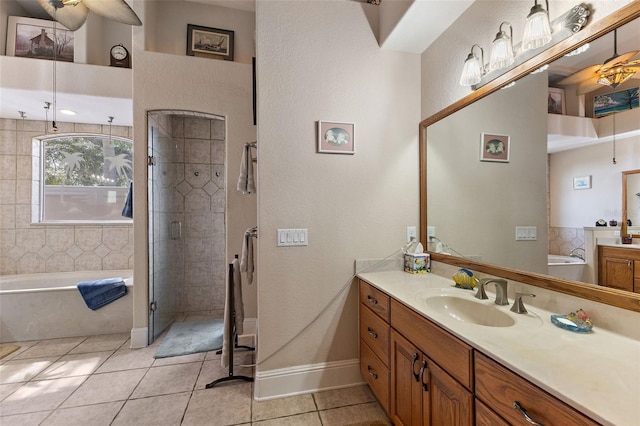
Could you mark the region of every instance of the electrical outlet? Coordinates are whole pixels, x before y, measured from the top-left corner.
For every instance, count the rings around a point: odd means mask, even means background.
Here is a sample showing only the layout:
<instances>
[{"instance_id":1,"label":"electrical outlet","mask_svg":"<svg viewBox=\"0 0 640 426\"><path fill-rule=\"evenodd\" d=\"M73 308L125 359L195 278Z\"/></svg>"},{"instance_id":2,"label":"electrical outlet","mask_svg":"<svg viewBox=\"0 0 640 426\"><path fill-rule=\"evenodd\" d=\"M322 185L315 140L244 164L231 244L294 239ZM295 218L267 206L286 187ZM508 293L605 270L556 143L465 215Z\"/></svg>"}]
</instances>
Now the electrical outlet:
<instances>
[{"instance_id":1,"label":"electrical outlet","mask_svg":"<svg viewBox=\"0 0 640 426\"><path fill-rule=\"evenodd\" d=\"M427 226L427 236L430 241L431 239L431 237L435 237L436 235L436 233L435 226Z\"/></svg>"},{"instance_id":2,"label":"electrical outlet","mask_svg":"<svg viewBox=\"0 0 640 426\"><path fill-rule=\"evenodd\" d=\"M407 226L406 231L406 236L407 240L405 241L409 242L413 240L417 240L417 233L416 226Z\"/></svg>"}]
</instances>

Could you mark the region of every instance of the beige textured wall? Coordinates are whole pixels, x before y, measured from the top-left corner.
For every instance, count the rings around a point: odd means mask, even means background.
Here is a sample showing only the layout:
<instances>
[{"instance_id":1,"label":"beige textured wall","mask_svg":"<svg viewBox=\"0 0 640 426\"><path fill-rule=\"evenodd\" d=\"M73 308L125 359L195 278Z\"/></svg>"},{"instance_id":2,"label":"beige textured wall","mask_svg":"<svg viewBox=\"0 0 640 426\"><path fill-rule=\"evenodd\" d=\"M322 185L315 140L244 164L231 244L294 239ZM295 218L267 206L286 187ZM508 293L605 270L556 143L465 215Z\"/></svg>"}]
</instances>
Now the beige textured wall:
<instances>
[{"instance_id":1,"label":"beige textured wall","mask_svg":"<svg viewBox=\"0 0 640 426\"><path fill-rule=\"evenodd\" d=\"M514 86L497 92L430 126L427 135L427 193L429 197L427 212L427 224L436 227L436 236L464 255L482 255L481 261L527 270L546 273L547 256L547 194L546 169L547 73L538 73L521 80ZM481 136L483 132L510 136L510 158L508 163L487 162L479 161ZM520 242L514 240L515 226L537 226L537 240ZM520 108L513 110L513 102L520 103Z\"/></svg>"},{"instance_id":2,"label":"beige textured wall","mask_svg":"<svg viewBox=\"0 0 640 426\"><path fill-rule=\"evenodd\" d=\"M425 119L472 92L471 88L459 86L459 80L465 60L473 44L481 44L485 53L485 62L489 62L490 47L501 23L508 20L513 26L514 44L521 43L525 21L533 2L520 1L486 0L477 1L422 54L422 87L421 91L422 107L421 117ZM634 0L597 0L588 2L591 11L589 23L598 21ZM580 2L550 0L550 17L553 20Z\"/></svg>"},{"instance_id":3,"label":"beige textured wall","mask_svg":"<svg viewBox=\"0 0 640 426\"><path fill-rule=\"evenodd\" d=\"M593 227L598 219L603 219L608 222L613 219L621 222L622 212L622 171L640 169L640 136L634 136L625 139L618 138L616 142L616 164L612 165L613 143L609 142L557 153L550 155L549 167L550 173L550 225L558 227ZM572 186L573 178L579 176L591 176L592 182L592 189L580 190L573 190Z\"/></svg>"},{"instance_id":4,"label":"beige textured wall","mask_svg":"<svg viewBox=\"0 0 640 426\"><path fill-rule=\"evenodd\" d=\"M259 206L258 273L259 371L358 358L357 301L355 287L346 295L342 294L318 320L290 344L283 346L319 313L351 278L356 258L381 258L399 249L405 242L406 225L418 225L418 127L420 99L419 55L384 51L379 48L368 17L377 26L376 6L355 2L276 1L258 2L256 15L258 72ZM316 154L317 120L355 122L355 155ZM277 228L299 228L309 230L309 245L305 247L276 247Z\"/></svg>"}]
</instances>

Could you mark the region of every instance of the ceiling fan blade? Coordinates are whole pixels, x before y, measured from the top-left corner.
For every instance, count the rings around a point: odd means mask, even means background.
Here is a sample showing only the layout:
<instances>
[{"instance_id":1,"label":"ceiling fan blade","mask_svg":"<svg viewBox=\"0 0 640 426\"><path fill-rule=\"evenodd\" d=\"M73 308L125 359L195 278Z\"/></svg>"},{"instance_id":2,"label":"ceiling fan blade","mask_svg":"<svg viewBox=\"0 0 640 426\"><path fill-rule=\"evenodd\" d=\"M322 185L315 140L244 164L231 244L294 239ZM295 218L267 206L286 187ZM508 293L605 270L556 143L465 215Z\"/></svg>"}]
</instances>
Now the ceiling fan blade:
<instances>
[{"instance_id":1,"label":"ceiling fan blade","mask_svg":"<svg viewBox=\"0 0 640 426\"><path fill-rule=\"evenodd\" d=\"M632 51L620 55L608 61L602 66L604 70L611 68L616 65L621 64L623 64L638 54L640 51Z\"/></svg>"},{"instance_id":2,"label":"ceiling fan blade","mask_svg":"<svg viewBox=\"0 0 640 426\"><path fill-rule=\"evenodd\" d=\"M67 6L56 9L46 0L38 0L40 4L47 13L58 22L69 30L74 31L80 28L86 20L90 10L81 3L74 6Z\"/></svg>"},{"instance_id":3,"label":"ceiling fan blade","mask_svg":"<svg viewBox=\"0 0 640 426\"><path fill-rule=\"evenodd\" d=\"M600 85L602 84L597 83L597 79L589 79L591 80L586 80L580 83L576 86L576 95L580 95L588 93L596 90L601 89L606 86Z\"/></svg>"},{"instance_id":4,"label":"ceiling fan blade","mask_svg":"<svg viewBox=\"0 0 640 426\"><path fill-rule=\"evenodd\" d=\"M126 24L140 26L142 23L136 14L124 0L83 0L83 3L92 11L108 19Z\"/></svg>"},{"instance_id":5,"label":"ceiling fan blade","mask_svg":"<svg viewBox=\"0 0 640 426\"><path fill-rule=\"evenodd\" d=\"M596 77L598 71L601 69L602 65L593 65L582 69L558 82L558 84L565 85L577 84L585 80L591 79Z\"/></svg>"}]
</instances>

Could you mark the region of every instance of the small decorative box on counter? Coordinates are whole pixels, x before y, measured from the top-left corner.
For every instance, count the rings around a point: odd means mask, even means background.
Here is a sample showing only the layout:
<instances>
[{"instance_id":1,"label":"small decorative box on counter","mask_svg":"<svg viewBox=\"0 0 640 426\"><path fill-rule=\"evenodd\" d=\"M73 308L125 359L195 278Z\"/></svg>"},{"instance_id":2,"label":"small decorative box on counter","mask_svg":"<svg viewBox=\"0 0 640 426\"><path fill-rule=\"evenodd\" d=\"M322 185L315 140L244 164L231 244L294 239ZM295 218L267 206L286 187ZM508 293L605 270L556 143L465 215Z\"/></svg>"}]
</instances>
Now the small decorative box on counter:
<instances>
[{"instance_id":1,"label":"small decorative box on counter","mask_svg":"<svg viewBox=\"0 0 640 426\"><path fill-rule=\"evenodd\" d=\"M426 253L413 254L411 253L404 253L404 271L409 273L416 274L422 274L430 272L431 263L430 254Z\"/></svg>"}]
</instances>

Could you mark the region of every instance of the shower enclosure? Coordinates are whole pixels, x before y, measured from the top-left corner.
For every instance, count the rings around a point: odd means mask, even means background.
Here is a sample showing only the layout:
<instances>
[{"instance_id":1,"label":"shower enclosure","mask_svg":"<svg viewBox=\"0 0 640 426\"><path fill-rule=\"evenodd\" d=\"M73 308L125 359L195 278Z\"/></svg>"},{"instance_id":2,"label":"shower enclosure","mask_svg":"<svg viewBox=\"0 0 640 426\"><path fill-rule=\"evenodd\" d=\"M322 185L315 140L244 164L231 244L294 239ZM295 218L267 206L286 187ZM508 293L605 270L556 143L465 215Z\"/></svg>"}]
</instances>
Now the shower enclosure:
<instances>
[{"instance_id":1,"label":"shower enclosure","mask_svg":"<svg viewBox=\"0 0 640 426\"><path fill-rule=\"evenodd\" d=\"M188 111L161 110L148 112L148 138L149 298L149 344L178 317L203 315L221 317L224 307L226 262L225 257L225 226L226 204L225 181L225 118L217 115Z\"/></svg>"}]
</instances>

